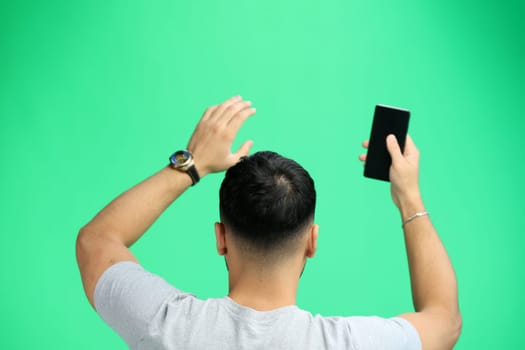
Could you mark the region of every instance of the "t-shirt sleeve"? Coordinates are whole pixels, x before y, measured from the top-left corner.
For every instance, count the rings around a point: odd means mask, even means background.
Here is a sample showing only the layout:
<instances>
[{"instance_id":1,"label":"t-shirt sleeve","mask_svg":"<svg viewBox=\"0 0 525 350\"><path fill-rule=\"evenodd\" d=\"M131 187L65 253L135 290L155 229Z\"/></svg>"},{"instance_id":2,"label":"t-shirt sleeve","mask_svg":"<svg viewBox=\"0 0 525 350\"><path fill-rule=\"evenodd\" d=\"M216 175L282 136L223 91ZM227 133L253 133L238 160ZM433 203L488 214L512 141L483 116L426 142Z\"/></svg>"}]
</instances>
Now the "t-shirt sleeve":
<instances>
[{"instance_id":1,"label":"t-shirt sleeve","mask_svg":"<svg viewBox=\"0 0 525 350\"><path fill-rule=\"evenodd\" d=\"M391 318L374 317L350 317L349 320L350 331L358 349L363 350L421 350L422 347L418 332L413 325L405 319L397 317Z\"/></svg>"},{"instance_id":2,"label":"t-shirt sleeve","mask_svg":"<svg viewBox=\"0 0 525 350\"><path fill-rule=\"evenodd\" d=\"M188 294L182 292L169 284L163 279L147 271L137 263L131 262L120 262L108 268L99 279L95 288L94 299L95 308L98 313L111 328L120 335L129 346L135 345L147 334L150 322L155 315L166 305L167 301L179 297L187 296Z\"/></svg>"}]
</instances>

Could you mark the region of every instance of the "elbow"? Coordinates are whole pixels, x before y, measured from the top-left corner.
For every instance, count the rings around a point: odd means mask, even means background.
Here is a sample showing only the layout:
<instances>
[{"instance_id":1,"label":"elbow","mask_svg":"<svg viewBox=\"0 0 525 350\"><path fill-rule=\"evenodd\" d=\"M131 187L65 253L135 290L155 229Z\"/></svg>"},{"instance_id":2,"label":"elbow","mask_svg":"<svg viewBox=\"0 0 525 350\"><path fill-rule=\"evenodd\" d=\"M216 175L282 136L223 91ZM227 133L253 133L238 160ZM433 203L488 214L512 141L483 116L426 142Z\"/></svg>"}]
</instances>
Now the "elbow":
<instances>
[{"instance_id":1,"label":"elbow","mask_svg":"<svg viewBox=\"0 0 525 350\"><path fill-rule=\"evenodd\" d=\"M452 322L452 331L451 333L454 344L457 342L461 334L463 323L461 313L460 314L459 310L453 318Z\"/></svg>"},{"instance_id":2,"label":"elbow","mask_svg":"<svg viewBox=\"0 0 525 350\"><path fill-rule=\"evenodd\" d=\"M77 262L80 262L89 250L89 248L92 244L93 240L96 239L97 234L90 229L88 224L80 229L77 236L75 249L76 253Z\"/></svg>"},{"instance_id":3,"label":"elbow","mask_svg":"<svg viewBox=\"0 0 525 350\"><path fill-rule=\"evenodd\" d=\"M103 235L104 230L100 230L100 228L89 223L82 227L81 227L78 233L76 241L77 248L82 246L89 245L92 241L106 237L104 233Z\"/></svg>"},{"instance_id":4,"label":"elbow","mask_svg":"<svg viewBox=\"0 0 525 350\"><path fill-rule=\"evenodd\" d=\"M76 240L75 250L76 254L77 262L82 259L82 254L85 250L86 245L88 244L88 240L89 234L86 229L86 225L79 230Z\"/></svg>"},{"instance_id":5,"label":"elbow","mask_svg":"<svg viewBox=\"0 0 525 350\"><path fill-rule=\"evenodd\" d=\"M453 349L459 338L461 334L462 328L462 318L460 313L461 312L457 311L448 315L448 317L443 319L444 323L443 334L443 339L446 339L446 344L448 345L443 348L449 349Z\"/></svg>"},{"instance_id":6,"label":"elbow","mask_svg":"<svg viewBox=\"0 0 525 350\"><path fill-rule=\"evenodd\" d=\"M456 308L452 309L435 309L431 311L433 314L430 319L435 326L432 326L435 339L440 339L441 346L434 348L447 349L453 349L461 334L463 322L462 321L462 317L459 309Z\"/></svg>"},{"instance_id":7,"label":"elbow","mask_svg":"<svg viewBox=\"0 0 525 350\"><path fill-rule=\"evenodd\" d=\"M78 232L76 242L77 247L81 245L86 243L92 235L92 231L91 233L87 224L86 226L83 226Z\"/></svg>"}]
</instances>

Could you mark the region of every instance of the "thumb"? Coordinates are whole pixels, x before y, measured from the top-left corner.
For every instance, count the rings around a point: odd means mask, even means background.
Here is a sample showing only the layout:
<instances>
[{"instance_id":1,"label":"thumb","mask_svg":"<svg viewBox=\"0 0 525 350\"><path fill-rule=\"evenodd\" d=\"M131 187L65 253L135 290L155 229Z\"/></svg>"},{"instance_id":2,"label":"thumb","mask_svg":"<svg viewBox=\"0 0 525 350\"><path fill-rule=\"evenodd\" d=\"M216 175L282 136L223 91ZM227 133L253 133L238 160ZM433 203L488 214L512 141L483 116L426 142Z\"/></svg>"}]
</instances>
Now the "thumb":
<instances>
[{"instance_id":1,"label":"thumb","mask_svg":"<svg viewBox=\"0 0 525 350\"><path fill-rule=\"evenodd\" d=\"M403 155L401 151L395 135L391 134L389 135L388 135L386 140L388 152L389 152L393 162L403 157Z\"/></svg>"},{"instance_id":2,"label":"thumb","mask_svg":"<svg viewBox=\"0 0 525 350\"><path fill-rule=\"evenodd\" d=\"M250 141L247 141L239 148L235 154L234 154L237 159L240 159L241 157L248 156L249 153L251 148L253 145L253 141L249 140Z\"/></svg>"}]
</instances>

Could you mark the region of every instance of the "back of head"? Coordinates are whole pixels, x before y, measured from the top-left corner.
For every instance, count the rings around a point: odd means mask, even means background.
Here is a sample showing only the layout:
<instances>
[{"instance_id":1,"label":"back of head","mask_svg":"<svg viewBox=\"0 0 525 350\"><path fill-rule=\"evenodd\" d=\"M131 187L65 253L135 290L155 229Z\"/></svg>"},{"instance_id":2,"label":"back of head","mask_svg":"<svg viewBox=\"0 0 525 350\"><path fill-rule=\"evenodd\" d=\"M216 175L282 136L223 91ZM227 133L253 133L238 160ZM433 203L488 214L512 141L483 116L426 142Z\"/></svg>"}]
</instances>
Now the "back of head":
<instances>
[{"instance_id":1,"label":"back of head","mask_svg":"<svg viewBox=\"0 0 525 350\"><path fill-rule=\"evenodd\" d=\"M220 211L222 220L232 233L236 241L240 242L245 253L252 255L268 257L287 250L313 221L316 199L316 194L313 180L305 169L296 162L281 156L274 152L265 151L256 153L243 159L227 171L220 189Z\"/></svg>"}]
</instances>

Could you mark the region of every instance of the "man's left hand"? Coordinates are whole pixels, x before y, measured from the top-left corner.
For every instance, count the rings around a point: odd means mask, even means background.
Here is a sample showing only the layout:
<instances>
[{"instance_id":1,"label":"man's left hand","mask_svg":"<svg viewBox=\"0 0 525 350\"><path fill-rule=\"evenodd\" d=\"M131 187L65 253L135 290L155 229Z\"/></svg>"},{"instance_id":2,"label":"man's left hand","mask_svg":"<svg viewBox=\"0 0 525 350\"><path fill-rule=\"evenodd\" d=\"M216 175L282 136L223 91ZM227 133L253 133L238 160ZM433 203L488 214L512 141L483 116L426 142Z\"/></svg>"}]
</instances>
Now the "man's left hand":
<instances>
[{"instance_id":1,"label":"man's left hand","mask_svg":"<svg viewBox=\"0 0 525 350\"><path fill-rule=\"evenodd\" d=\"M209 107L204 113L195 130L186 149L192 153L196 167L200 177L204 177L207 173L219 172L227 169L237 163L241 157L248 155L253 143L251 140L247 141L233 154L231 148L239 129L247 118L255 114L256 110L251 105L251 101L245 101L239 96L235 96L220 104Z\"/></svg>"}]
</instances>

